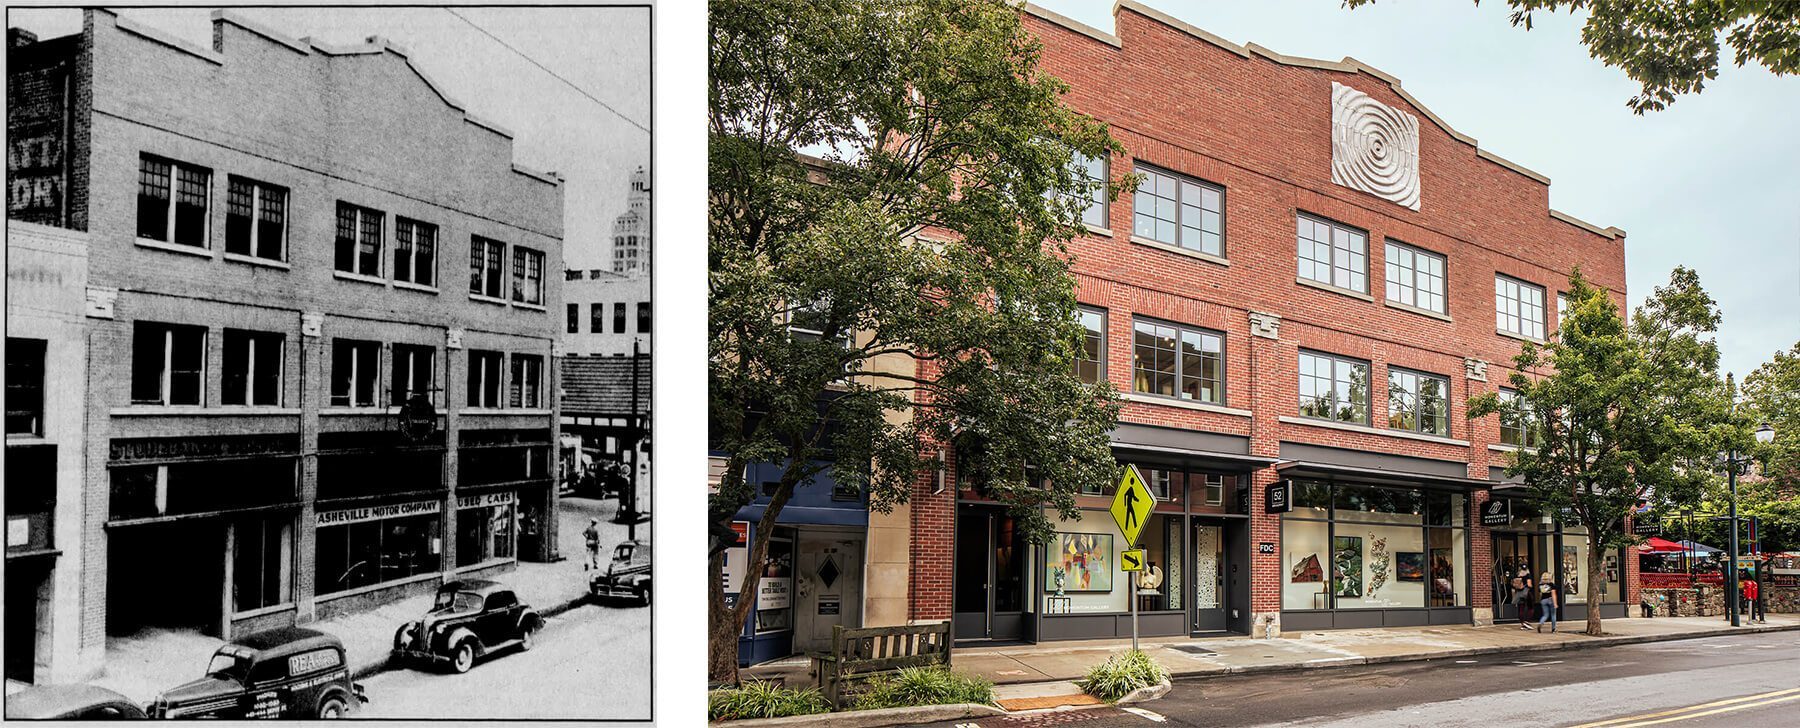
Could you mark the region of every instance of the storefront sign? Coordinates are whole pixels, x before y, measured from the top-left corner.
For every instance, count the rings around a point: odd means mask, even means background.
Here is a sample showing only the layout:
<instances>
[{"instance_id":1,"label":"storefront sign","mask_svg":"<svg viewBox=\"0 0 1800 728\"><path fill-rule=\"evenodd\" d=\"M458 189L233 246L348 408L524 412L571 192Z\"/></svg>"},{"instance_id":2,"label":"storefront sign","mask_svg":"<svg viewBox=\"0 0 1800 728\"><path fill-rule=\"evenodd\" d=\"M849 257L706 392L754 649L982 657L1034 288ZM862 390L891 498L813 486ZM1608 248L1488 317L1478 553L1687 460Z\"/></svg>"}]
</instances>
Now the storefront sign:
<instances>
[{"instance_id":1,"label":"storefront sign","mask_svg":"<svg viewBox=\"0 0 1800 728\"><path fill-rule=\"evenodd\" d=\"M441 511L441 501L433 500L321 512L317 513L316 525L320 527L346 524L424 514L435 514Z\"/></svg>"},{"instance_id":2,"label":"storefront sign","mask_svg":"<svg viewBox=\"0 0 1800 728\"><path fill-rule=\"evenodd\" d=\"M1481 521L1483 526L1504 526L1510 523L1511 517L1506 506L1506 501L1496 499L1489 501L1481 507Z\"/></svg>"},{"instance_id":3,"label":"storefront sign","mask_svg":"<svg viewBox=\"0 0 1800 728\"><path fill-rule=\"evenodd\" d=\"M728 606L734 605L738 590L743 582L745 564L748 556L747 541L748 521L735 521L731 524L736 536L736 542L723 553L724 562L721 577Z\"/></svg>"},{"instance_id":4,"label":"storefront sign","mask_svg":"<svg viewBox=\"0 0 1800 728\"><path fill-rule=\"evenodd\" d=\"M821 616L833 616L840 615L841 605L840 597L835 595L822 595L818 598L817 609L817 614Z\"/></svg>"},{"instance_id":5,"label":"storefront sign","mask_svg":"<svg viewBox=\"0 0 1800 728\"><path fill-rule=\"evenodd\" d=\"M757 606L758 610L786 609L791 605L791 589L792 581L791 577L776 578L770 577L764 577L759 583Z\"/></svg>"},{"instance_id":6,"label":"storefront sign","mask_svg":"<svg viewBox=\"0 0 1800 728\"><path fill-rule=\"evenodd\" d=\"M116 462L177 460L196 460L263 455L298 455L299 444L296 435L247 435L192 438L177 437L165 438L114 439L109 442L109 459Z\"/></svg>"},{"instance_id":7,"label":"storefront sign","mask_svg":"<svg viewBox=\"0 0 1800 728\"><path fill-rule=\"evenodd\" d=\"M513 505L515 499L515 493L511 491L460 497L458 503L458 509Z\"/></svg>"},{"instance_id":8,"label":"storefront sign","mask_svg":"<svg viewBox=\"0 0 1800 728\"><path fill-rule=\"evenodd\" d=\"M1272 554L1276 553L1276 545L1272 542L1258 542L1258 554Z\"/></svg>"},{"instance_id":9,"label":"storefront sign","mask_svg":"<svg viewBox=\"0 0 1800 728\"><path fill-rule=\"evenodd\" d=\"M1292 511L1292 482L1283 480L1267 486L1265 497L1265 513L1283 513Z\"/></svg>"},{"instance_id":10,"label":"storefront sign","mask_svg":"<svg viewBox=\"0 0 1800 728\"><path fill-rule=\"evenodd\" d=\"M1661 533L1661 526L1659 521L1647 518L1633 521L1633 533L1637 535L1657 535Z\"/></svg>"}]
</instances>

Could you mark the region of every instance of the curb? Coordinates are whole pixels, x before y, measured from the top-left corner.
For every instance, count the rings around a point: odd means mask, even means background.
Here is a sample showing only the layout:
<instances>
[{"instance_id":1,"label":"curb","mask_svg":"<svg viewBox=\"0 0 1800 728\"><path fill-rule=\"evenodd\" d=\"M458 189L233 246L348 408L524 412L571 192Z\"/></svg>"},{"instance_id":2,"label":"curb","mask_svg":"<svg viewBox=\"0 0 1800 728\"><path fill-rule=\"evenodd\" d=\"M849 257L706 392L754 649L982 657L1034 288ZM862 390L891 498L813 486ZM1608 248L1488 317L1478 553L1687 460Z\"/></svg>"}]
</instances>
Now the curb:
<instances>
[{"instance_id":1,"label":"curb","mask_svg":"<svg viewBox=\"0 0 1800 728\"><path fill-rule=\"evenodd\" d=\"M1116 701L1115 705L1121 706L1134 703L1152 701L1162 697L1172 690L1172 683L1170 678L1166 677L1157 684L1137 689Z\"/></svg>"},{"instance_id":2,"label":"curb","mask_svg":"<svg viewBox=\"0 0 1800 728\"><path fill-rule=\"evenodd\" d=\"M366 663L354 666L351 671L351 680L355 681L395 669L400 669L392 661L388 653L384 652L381 658ZM553 604L538 611L540 616L546 618L557 616L582 605L590 602L589 595L585 593L574 599Z\"/></svg>"},{"instance_id":3,"label":"curb","mask_svg":"<svg viewBox=\"0 0 1800 728\"><path fill-rule=\"evenodd\" d=\"M1005 711L993 706L963 703L954 704L823 713L797 716L710 722L711 726L754 728L769 726L780 726L784 728L875 728L886 726L911 725L964 718L975 718L1005 715Z\"/></svg>"}]
</instances>

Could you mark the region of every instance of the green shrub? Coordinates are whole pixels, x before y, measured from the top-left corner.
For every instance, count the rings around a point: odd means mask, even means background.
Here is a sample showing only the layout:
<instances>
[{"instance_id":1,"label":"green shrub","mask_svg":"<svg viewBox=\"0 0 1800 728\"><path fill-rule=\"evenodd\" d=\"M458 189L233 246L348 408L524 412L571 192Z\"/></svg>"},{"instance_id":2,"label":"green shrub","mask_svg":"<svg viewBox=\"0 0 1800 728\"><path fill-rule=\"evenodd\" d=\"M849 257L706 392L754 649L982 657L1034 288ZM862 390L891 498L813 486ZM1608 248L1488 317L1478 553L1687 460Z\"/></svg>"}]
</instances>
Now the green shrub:
<instances>
[{"instance_id":1,"label":"green shrub","mask_svg":"<svg viewBox=\"0 0 1800 728\"><path fill-rule=\"evenodd\" d=\"M829 712L830 707L821 693L816 688L787 689L766 681L749 681L736 688L723 688L709 693L709 719L714 721L740 719L781 717Z\"/></svg>"},{"instance_id":2,"label":"green shrub","mask_svg":"<svg viewBox=\"0 0 1800 728\"><path fill-rule=\"evenodd\" d=\"M1086 692L1108 702L1114 702L1140 688L1156 685L1168 677L1168 671L1142 651L1130 650L1109 657L1106 661L1090 669L1085 678L1075 682Z\"/></svg>"},{"instance_id":3,"label":"green shrub","mask_svg":"<svg viewBox=\"0 0 1800 728\"><path fill-rule=\"evenodd\" d=\"M858 710L929 705L966 703L993 704L993 684L984 678L954 672L945 667L905 668L894 675L877 676L866 681L853 706Z\"/></svg>"}]
</instances>

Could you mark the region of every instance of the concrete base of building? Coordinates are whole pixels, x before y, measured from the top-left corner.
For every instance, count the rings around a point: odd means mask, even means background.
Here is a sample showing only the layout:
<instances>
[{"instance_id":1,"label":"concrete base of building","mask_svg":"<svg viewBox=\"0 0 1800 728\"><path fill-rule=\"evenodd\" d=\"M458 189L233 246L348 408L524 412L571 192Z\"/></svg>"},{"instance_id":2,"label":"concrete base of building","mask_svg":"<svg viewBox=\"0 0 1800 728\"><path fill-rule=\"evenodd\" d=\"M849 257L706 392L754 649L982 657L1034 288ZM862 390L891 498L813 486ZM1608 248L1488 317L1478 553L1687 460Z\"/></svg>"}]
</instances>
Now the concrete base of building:
<instances>
[{"instance_id":1,"label":"concrete base of building","mask_svg":"<svg viewBox=\"0 0 1800 728\"><path fill-rule=\"evenodd\" d=\"M1476 626L1490 626L1495 622L1492 608L1474 608L1472 611L1472 623Z\"/></svg>"},{"instance_id":2,"label":"concrete base of building","mask_svg":"<svg viewBox=\"0 0 1800 728\"><path fill-rule=\"evenodd\" d=\"M1281 614L1278 610L1274 612L1258 612L1253 614L1252 619L1253 630L1250 636L1262 638L1274 639L1282 636Z\"/></svg>"}]
</instances>

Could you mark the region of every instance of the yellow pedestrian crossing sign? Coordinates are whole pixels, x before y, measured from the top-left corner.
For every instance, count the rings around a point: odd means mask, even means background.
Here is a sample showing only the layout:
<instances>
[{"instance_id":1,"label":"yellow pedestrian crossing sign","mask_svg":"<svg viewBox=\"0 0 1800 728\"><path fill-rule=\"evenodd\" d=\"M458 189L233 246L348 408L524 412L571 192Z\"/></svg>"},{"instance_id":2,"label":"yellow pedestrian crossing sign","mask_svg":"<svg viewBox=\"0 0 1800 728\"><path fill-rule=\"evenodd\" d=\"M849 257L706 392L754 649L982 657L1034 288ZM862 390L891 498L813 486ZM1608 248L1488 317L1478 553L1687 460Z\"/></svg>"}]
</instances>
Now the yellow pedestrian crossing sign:
<instances>
[{"instance_id":1,"label":"yellow pedestrian crossing sign","mask_svg":"<svg viewBox=\"0 0 1800 728\"><path fill-rule=\"evenodd\" d=\"M1116 490L1110 511L1124 538L1124 545L1128 547L1136 544L1138 538L1153 507L1154 501L1135 465L1128 464Z\"/></svg>"},{"instance_id":2,"label":"yellow pedestrian crossing sign","mask_svg":"<svg viewBox=\"0 0 1800 728\"><path fill-rule=\"evenodd\" d=\"M1143 570L1145 561L1145 554L1143 548L1121 551L1120 562L1122 571L1130 572Z\"/></svg>"}]
</instances>

